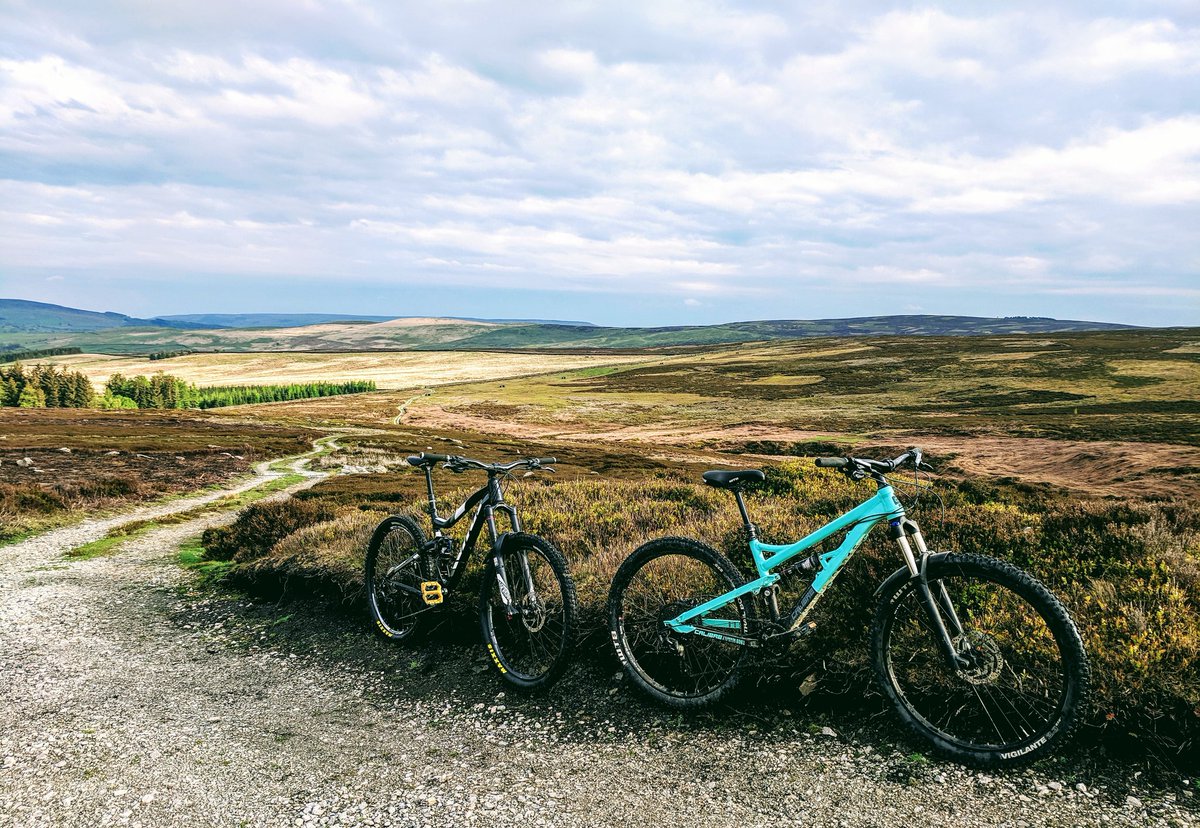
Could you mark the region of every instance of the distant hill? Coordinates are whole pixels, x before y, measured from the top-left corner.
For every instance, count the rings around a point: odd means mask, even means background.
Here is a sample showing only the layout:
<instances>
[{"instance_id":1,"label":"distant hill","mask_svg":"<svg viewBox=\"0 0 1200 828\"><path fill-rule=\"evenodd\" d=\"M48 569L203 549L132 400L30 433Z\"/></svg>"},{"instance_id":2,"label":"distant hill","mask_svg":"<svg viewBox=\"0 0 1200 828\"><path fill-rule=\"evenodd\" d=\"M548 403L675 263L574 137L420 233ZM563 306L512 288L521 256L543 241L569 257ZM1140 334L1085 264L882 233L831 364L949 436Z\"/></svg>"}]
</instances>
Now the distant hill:
<instances>
[{"instance_id":1,"label":"distant hill","mask_svg":"<svg viewBox=\"0 0 1200 828\"><path fill-rule=\"evenodd\" d=\"M100 313L20 300L0 300L0 350L74 347L109 353L140 353L175 350L216 351L346 351L526 349L625 349L725 344L823 336L962 336L1029 333L1037 334L1126 329L1134 326L1040 317L986 317L905 315L812 320L763 320L700 326L641 327L601 327L589 323L416 317L399 318L324 314L207 314L142 320L117 313Z\"/></svg>"},{"instance_id":2,"label":"distant hill","mask_svg":"<svg viewBox=\"0 0 1200 828\"><path fill-rule=\"evenodd\" d=\"M1002 318L924 315L887 316L813 320L771 320L727 323L703 326L635 327L594 327L585 329L554 325L497 327L476 332L455 347L486 348L552 347L626 348L731 343L822 336L851 336L922 335L950 336L1129 329L1135 326L1039 317L1012 317Z\"/></svg>"},{"instance_id":3,"label":"distant hill","mask_svg":"<svg viewBox=\"0 0 1200 828\"><path fill-rule=\"evenodd\" d=\"M573 321L538 319L481 318L469 317L453 317L456 319L461 319L465 321L473 321L500 324L533 324L591 328L598 327L594 323L583 321Z\"/></svg>"},{"instance_id":4,"label":"distant hill","mask_svg":"<svg viewBox=\"0 0 1200 828\"><path fill-rule=\"evenodd\" d=\"M116 328L153 326L194 329L205 326L184 322L173 322L161 319L141 319L114 312L100 312L84 310L46 303L13 299L0 299L0 333L38 333L95 331Z\"/></svg>"},{"instance_id":5,"label":"distant hill","mask_svg":"<svg viewBox=\"0 0 1200 828\"><path fill-rule=\"evenodd\" d=\"M278 313L244 313L240 314L192 314L170 315L159 317L164 320L190 323L205 328L272 328L297 327L335 322L383 322L394 318L389 316L307 313L290 314Z\"/></svg>"},{"instance_id":6,"label":"distant hill","mask_svg":"<svg viewBox=\"0 0 1200 828\"><path fill-rule=\"evenodd\" d=\"M241 314L187 314L161 316L161 320L184 322L207 328L285 328L334 323L365 322L384 322L396 319L411 319L420 317L404 317L369 315L308 313L289 314L276 313L245 313ZM451 317L457 320L496 323L546 324L579 327L593 327L592 323L571 321L531 319L483 319L468 317Z\"/></svg>"}]
</instances>

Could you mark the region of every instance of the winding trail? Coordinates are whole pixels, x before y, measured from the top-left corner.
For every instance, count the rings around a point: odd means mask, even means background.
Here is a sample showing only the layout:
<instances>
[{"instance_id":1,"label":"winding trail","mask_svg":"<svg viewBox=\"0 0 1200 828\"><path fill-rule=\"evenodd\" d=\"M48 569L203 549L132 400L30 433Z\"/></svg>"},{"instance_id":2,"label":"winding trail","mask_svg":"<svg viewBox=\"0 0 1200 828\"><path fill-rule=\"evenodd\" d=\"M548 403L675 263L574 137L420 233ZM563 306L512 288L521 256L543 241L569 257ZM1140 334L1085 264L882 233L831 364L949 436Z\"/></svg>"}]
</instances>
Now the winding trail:
<instances>
[{"instance_id":1,"label":"winding trail","mask_svg":"<svg viewBox=\"0 0 1200 828\"><path fill-rule=\"evenodd\" d=\"M432 389L424 389L421 393L407 399L398 407L398 413L391 422L395 425L400 425L409 408L412 403L421 398L431 396L433 392Z\"/></svg>"},{"instance_id":2,"label":"winding trail","mask_svg":"<svg viewBox=\"0 0 1200 828\"><path fill-rule=\"evenodd\" d=\"M278 826L309 825L479 826L969 826L1194 826L1197 818L1165 792L1108 792L1091 780L1082 790L1033 774L984 775L952 765L905 759L909 748L866 743L790 721L761 730L753 717L678 720L644 705L608 672L578 668L541 700L505 695L476 648L433 638L399 649L372 640L362 623L294 606L281 609L221 593L198 592L191 574L175 565L178 544L235 515L221 510L134 536L113 555L66 561L63 553L126 522L181 512L279 477L278 462L258 464L254 478L227 488L61 529L0 550L0 823L13 828L76 826ZM310 453L287 464L308 477L278 497L319 480L304 464L335 438L325 438ZM271 633L295 614L297 635Z\"/></svg>"},{"instance_id":3,"label":"winding trail","mask_svg":"<svg viewBox=\"0 0 1200 828\"><path fill-rule=\"evenodd\" d=\"M286 463L290 473L302 474L307 480L288 490L293 491L313 485L328 474L306 468L311 459L330 449L338 449L337 434L316 439L311 450L296 457L262 461L253 466L252 476L225 486L200 493L166 500L134 508L112 516L87 520L39 534L22 542L0 547L0 588L10 584L12 577L32 566L51 560L69 550L103 537L112 530L134 522L157 519L185 512L258 487L284 476L288 473L271 467Z\"/></svg>"}]
</instances>

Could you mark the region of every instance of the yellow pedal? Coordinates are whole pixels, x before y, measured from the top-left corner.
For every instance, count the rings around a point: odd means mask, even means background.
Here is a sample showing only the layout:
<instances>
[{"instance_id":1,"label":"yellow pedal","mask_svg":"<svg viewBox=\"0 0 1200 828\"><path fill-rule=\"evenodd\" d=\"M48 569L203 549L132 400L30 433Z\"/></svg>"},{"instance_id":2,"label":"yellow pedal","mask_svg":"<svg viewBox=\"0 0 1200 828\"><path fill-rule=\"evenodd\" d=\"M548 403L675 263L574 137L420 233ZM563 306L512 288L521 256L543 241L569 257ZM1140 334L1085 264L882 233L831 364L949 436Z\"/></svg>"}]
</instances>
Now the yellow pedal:
<instances>
[{"instance_id":1,"label":"yellow pedal","mask_svg":"<svg viewBox=\"0 0 1200 828\"><path fill-rule=\"evenodd\" d=\"M444 599L442 585L437 581L425 581L421 583L421 595L425 604L431 606L437 605L442 603Z\"/></svg>"}]
</instances>

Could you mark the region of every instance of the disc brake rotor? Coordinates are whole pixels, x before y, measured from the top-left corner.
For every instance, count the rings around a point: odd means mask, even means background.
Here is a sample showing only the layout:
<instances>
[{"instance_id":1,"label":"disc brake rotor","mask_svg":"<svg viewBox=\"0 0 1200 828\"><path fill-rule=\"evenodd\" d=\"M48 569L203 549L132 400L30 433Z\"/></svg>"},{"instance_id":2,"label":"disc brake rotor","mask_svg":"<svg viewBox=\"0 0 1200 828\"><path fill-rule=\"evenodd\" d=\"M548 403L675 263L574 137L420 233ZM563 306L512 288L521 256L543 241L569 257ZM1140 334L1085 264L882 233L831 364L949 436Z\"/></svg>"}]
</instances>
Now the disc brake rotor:
<instances>
[{"instance_id":1,"label":"disc brake rotor","mask_svg":"<svg viewBox=\"0 0 1200 828\"><path fill-rule=\"evenodd\" d=\"M547 610L540 602L533 602L528 595L522 599L521 614L521 620L526 629L532 633L537 633L543 628L547 620Z\"/></svg>"},{"instance_id":2,"label":"disc brake rotor","mask_svg":"<svg viewBox=\"0 0 1200 828\"><path fill-rule=\"evenodd\" d=\"M970 684L978 685L989 684L999 677L1004 666L1005 662L999 646L990 635L976 630L970 630L955 638L953 642L956 652L968 660L969 666L960 669L958 675Z\"/></svg>"}]
</instances>

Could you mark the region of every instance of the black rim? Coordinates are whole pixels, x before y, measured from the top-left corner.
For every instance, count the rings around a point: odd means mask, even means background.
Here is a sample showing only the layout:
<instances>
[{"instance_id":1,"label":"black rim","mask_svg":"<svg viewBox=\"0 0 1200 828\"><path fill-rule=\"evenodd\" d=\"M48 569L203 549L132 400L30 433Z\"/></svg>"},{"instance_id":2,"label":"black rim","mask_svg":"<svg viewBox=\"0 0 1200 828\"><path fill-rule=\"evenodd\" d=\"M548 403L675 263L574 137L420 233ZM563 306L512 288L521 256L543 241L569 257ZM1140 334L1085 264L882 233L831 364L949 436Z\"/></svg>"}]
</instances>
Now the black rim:
<instances>
[{"instance_id":1,"label":"black rim","mask_svg":"<svg viewBox=\"0 0 1200 828\"><path fill-rule=\"evenodd\" d=\"M420 544L406 527L398 525L392 527L380 542L368 574L370 581L370 598L377 623L385 634L397 637L407 635L416 626L418 614L425 608L419 593L422 580L419 554Z\"/></svg>"},{"instance_id":2,"label":"black rim","mask_svg":"<svg viewBox=\"0 0 1200 828\"><path fill-rule=\"evenodd\" d=\"M735 585L710 563L685 554L672 553L647 560L629 579L621 592L618 624L628 662L648 684L665 694L681 698L697 698L711 694L726 684L735 672L745 652L742 646L692 634L678 634L666 628L665 621L732 589ZM707 617L736 621L741 626L728 632L745 634L746 618L742 602L736 601L709 613Z\"/></svg>"},{"instance_id":3,"label":"black rim","mask_svg":"<svg viewBox=\"0 0 1200 828\"><path fill-rule=\"evenodd\" d=\"M924 728L960 749L1001 753L1031 750L1043 745L1061 727L1068 689L1068 668L1050 620L1029 600L1008 586L980 575L958 571L929 584L933 591L944 585L964 632L953 637L955 647L971 664L965 669L951 670L945 662L917 588L908 588L895 604L885 641L887 675L901 702Z\"/></svg>"},{"instance_id":4,"label":"black rim","mask_svg":"<svg viewBox=\"0 0 1200 828\"><path fill-rule=\"evenodd\" d=\"M504 569L516 611L510 616L501 598L498 584L492 574L486 604L487 622L495 657L500 667L516 679L533 682L549 674L564 655L568 624L564 586L548 555L535 547L507 550L503 555ZM528 577L521 558L528 560Z\"/></svg>"}]
</instances>

